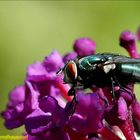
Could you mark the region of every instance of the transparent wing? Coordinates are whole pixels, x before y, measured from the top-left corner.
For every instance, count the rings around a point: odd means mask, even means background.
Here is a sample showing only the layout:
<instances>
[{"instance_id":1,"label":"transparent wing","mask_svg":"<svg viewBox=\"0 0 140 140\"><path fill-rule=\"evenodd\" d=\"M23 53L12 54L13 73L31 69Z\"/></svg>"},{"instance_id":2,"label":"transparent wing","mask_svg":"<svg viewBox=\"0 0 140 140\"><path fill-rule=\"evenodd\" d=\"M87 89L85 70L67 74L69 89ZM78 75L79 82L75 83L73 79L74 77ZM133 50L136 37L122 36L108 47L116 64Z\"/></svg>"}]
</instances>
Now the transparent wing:
<instances>
[{"instance_id":1,"label":"transparent wing","mask_svg":"<svg viewBox=\"0 0 140 140\"><path fill-rule=\"evenodd\" d=\"M105 61L107 62L103 64L105 65L112 64L135 64L140 63L140 58L132 58L124 56L118 55L119 56L114 56L113 58L108 60L109 61Z\"/></svg>"},{"instance_id":2,"label":"transparent wing","mask_svg":"<svg viewBox=\"0 0 140 140\"><path fill-rule=\"evenodd\" d=\"M133 58L122 56L117 56L115 57L111 60L115 63L129 63L127 64L131 63L129 64L134 63L140 63L140 58Z\"/></svg>"}]
</instances>

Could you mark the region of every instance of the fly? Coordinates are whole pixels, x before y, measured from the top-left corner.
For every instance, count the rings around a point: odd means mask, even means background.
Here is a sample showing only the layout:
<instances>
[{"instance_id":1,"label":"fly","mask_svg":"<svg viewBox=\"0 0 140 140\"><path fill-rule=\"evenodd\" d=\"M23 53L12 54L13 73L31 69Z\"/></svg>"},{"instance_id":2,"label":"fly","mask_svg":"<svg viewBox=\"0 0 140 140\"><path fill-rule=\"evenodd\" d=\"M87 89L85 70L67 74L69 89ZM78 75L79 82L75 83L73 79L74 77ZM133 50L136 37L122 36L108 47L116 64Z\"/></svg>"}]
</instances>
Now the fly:
<instances>
[{"instance_id":1,"label":"fly","mask_svg":"<svg viewBox=\"0 0 140 140\"><path fill-rule=\"evenodd\" d=\"M81 88L83 89L92 87L93 85L100 88L107 87L111 87L112 89L112 94L114 98L114 87L117 86L129 93L129 91L123 87L125 86L123 85L127 85L127 84L140 82L140 59L136 58L132 58L121 55L108 53L103 53L101 54L97 54L80 58L79 59L71 60L67 63L65 65L59 72L62 71L64 72L64 83L66 83L71 84L71 88L68 93L69 96L74 96L73 101L74 99L77 103L75 93L76 89L80 89Z\"/></svg>"}]
</instances>

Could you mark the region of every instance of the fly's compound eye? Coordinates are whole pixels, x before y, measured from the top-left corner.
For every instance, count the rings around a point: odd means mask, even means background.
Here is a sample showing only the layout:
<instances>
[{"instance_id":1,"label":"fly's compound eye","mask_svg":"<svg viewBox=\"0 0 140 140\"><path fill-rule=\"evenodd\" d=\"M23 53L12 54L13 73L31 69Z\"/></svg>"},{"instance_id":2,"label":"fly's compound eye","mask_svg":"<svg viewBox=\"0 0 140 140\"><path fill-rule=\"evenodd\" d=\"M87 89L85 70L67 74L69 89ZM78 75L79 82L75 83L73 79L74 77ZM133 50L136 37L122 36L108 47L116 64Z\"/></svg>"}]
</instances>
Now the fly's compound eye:
<instances>
[{"instance_id":1,"label":"fly's compound eye","mask_svg":"<svg viewBox=\"0 0 140 140\"><path fill-rule=\"evenodd\" d=\"M74 61L69 61L66 65L64 69L64 82L67 83L74 83L77 78L77 67Z\"/></svg>"}]
</instances>

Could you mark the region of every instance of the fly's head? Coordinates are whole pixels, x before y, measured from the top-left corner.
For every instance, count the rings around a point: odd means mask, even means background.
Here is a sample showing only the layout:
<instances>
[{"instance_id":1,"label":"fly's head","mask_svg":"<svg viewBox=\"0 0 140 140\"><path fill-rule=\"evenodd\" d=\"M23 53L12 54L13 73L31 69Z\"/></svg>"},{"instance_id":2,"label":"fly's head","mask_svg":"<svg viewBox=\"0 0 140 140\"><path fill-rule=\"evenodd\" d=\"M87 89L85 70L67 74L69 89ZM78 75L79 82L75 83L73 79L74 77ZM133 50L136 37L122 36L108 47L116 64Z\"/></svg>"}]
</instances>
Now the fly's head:
<instances>
[{"instance_id":1,"label":"fly's head","mask_svg":"<svg viewBox=\"0 0 140 140\"><path fill-rule=\"evenodd\" d=\"M67 83L72 84L72 85L76 83L77 77L78 76L77 67L76 63L72 60L68 62L65 66L63 70L64 72L64 82Z\"/></svg>"},{"instance_id":2,"label":"fly's head","mask_svg":"<svg viewBox=\"0 0 140 140\"><path fill-rule=\"evenodd\" d=\"M75 95L75 88L77 84L78 71L77 68L76 62L73 60L71 60L67 63L66 63L64 67L58 71L58 74L64 72L64 78L63 79L64 83L72 85L71 86L71 88L68 93L69 96L74 95Z\"/></svg>"},{"instance_id":3,"label":"fly's head","mask_svg":"<svg viewBox=\"0 0 140 140\"><path fill-rule=\"evenodd\" d=\"M68 94L70 95L74 95L75 93L75 87L77 84L77 80L78 74L77 70L78 72L76 62L73 60L71 60L67 63L66 63L64 67L58 71L58 75L59 74L63 72L64 72L64 78L63 79L64 83L72 85L71 86L71 88Z\"/></svg>"}]
</instances>

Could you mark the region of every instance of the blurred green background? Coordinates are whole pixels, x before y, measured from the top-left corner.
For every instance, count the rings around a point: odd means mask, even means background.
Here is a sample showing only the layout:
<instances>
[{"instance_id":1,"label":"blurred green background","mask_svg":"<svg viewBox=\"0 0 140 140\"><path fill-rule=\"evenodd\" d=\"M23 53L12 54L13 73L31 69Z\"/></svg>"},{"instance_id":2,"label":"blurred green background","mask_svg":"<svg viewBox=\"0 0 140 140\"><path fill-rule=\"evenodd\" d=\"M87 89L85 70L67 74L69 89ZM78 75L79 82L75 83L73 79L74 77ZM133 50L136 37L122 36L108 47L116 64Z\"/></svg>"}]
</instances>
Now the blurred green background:
<instances>
[{"instance_id":1,"label":"blurred green background","mask_svg":"<svg viewBox=\"0 0 140 140\"><path fill-rule=\"evenodd\" d=\"M140 24L140 2L136 1L135 2L127 1L122 2L120 1L113 2L105 1L63 1L59 2L55 1L54 2L44 1L0 1L0 67L0 110L4 110L7 100L8 102L8 92L16 85L23 84L26 72L27 65L31 64L36 60L41 60L54 49L56 49L63 54L68 51L72 50L72 46L73 42L76 38L83 37L89 37L96 41L97 45L97 52L113 52L123 54L127 54L125 50L119 47L118 39L121 32L127 29L129 29L134 32L135 32ZM0 117L0 135L19 135L24 132L23 127L13 130L6 130L3 125L3 121ZM140 96L139 89L140 87L137 87L137 92Z\"/></svg>"}]
</instances>

